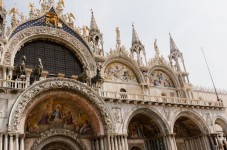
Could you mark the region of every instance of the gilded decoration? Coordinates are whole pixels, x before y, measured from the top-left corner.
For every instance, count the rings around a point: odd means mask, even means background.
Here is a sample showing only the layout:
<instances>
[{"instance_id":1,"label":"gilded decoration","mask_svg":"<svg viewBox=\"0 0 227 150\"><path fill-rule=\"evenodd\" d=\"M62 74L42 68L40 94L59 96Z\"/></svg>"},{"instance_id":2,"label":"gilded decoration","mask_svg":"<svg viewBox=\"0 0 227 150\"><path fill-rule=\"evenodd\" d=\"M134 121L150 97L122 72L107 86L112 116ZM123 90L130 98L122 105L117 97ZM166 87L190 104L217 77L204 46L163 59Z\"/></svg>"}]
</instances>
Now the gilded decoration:
<instances>
[{"instance_id":1,"label":"gilded decoration","mask_svg":"<svg viewBox=\"0 0 227 150\"><path fill-rule=\"evenodd\" d=\"M67 100L61 99L49 99L51 100L46 100L42 102L33 110L28 114L27 120L25 125L25 129L26 133L33 134L39 134L48 130L55 129L64 129L72 131L80 135L89 135L93 133L91 121L84 109L74 101Z\"/></svg>"},{"instance_id":2,"label":"gilded decoration","mask_svg":"<svg viewBox=\"0 0 227 150\"><path fill-rule=\"evenodd\" d=\"M167 87L173 88L175 87L173 82L171 78L165 73L161 71L155 71L151 73L150 78L151 86Z\"/></svg>"},{"instance_id":3,"label":"gilded decoration","mask_svg":"<svg viewBox=\"0 0 227 150\"><path fill-rule=\"evenodd\" d=\"M62 27L62 22L61 24L60 20L57 15L53 12L46 12L45 19L45 24L49 26L52 26L60 28Z\"/></svg>"},{"instance_id":4,"label":"gilded decoration","mask_svg":"<svg viewBox=\"0 0 227 150\"><path fill-rule=\"evenodd\" d=\"M118 82L132 82L137 83L137 79L135 74L134 73L130 68L125 65L124 65L121 63L113 63L109 65L105 68L104 75L104 77L106 80Z\"/></svg>"}]
</instances>

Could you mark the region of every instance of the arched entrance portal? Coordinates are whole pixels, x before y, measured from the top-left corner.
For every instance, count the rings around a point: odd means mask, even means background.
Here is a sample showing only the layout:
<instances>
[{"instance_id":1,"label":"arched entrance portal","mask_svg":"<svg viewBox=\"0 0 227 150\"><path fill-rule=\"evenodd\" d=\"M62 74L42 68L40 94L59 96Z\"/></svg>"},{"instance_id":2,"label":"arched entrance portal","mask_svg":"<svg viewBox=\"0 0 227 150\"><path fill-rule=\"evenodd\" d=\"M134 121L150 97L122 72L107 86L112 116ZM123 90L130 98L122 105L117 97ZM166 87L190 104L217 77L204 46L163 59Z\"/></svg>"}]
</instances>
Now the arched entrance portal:
<instances>
[{"instance_id":1,"label":"arched entrance portal","mask_svg":"<svg viewBox=\"0 0 227 150\"><path fill-rule=\"evenodd\" d=\"M157 120L151 118L144 114L136 114L130 121L128 127L128 143L130 148L131 146L129 145L133 145L131 149L132 150L140 150L141 145L143 146L141 147L146 147L146 149L151 150L163 150L167 149L163 134L162 135L161 129L157 123ZM138 145L139 146L134 146L134 145Z\"/></svg>"},{"instance_id":2,"label":"arched entrance portal","mask_svg":"<svg viewBox=\"0 0 227 150\"><path fill-rule=\"evenodd\" d=\"M204 138L203 133L196 123L187 117L181 116L176 121L174 125L174 132L176 135L176 140L177 150L200 150L204 149L205 150L207 145L205 137Z\"/></svg>"},{"instance_id":3,"label":"arched entrance portal","mask_svg":"<svg viewBox=\"0 0 227 150\"><path fill-rule=\"evenodd\" d=\"M36 98L37 103L29 110L27 114L27 118L25 124L25 133L26 135L25 142L29 143L35 139L36 141L39 140L37 137L44 136L48 133L54 136L58 135L57 137L51 137L52 140L44 140L44 142L37 144L39 148L39 145L44 145L36 150L56 150L54 149L65 150L80 150L79 146L77 146L76 142L70 142L73 144L67 144L67 141L71 141L68 139L64 140L65 138L69 133L74 135L73 137L84 139L88 139L93 136L100 133L100 119L95 109L90 105L86 102L85 98L79 95L70 93L70 92L63 90L56 90L46 93L41 93L43 94ZM64 134L62 137L57 134ZM50 143L57 142L57 145Z\"/></svg>"},{"instance_id":4,"label":"arched entrance portal","mask_svg":"<svg viewBox=\"0 0 227 150\"><path fill-rule=\"evenodd\" d=\"M48 144L43 148L40 150L77 150L79 149L75 149L64 143L60 142L53 142Z\"/></svg>"}]
</instances>

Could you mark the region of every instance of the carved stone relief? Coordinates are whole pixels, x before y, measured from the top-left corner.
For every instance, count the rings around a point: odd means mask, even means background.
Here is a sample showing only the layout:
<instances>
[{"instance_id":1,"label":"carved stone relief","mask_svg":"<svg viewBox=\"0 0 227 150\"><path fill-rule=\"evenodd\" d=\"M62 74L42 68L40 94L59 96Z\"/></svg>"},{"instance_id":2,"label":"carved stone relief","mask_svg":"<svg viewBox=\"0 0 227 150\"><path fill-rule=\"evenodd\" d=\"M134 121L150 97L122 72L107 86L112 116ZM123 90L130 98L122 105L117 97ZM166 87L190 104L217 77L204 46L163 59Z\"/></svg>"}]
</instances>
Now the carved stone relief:
<instances>
[{"instance_id":1,"label":"carved stone relief","mask_svg":"<svg viewBox=\"0 0 227 150\"><path fill-rule=\"evenodd\" d=\"M155 71L151 73L150 77L150 81L152 86L168 87L174 88L175 87L173 82L169 76L165 73L161 71Z\"/></svg>"},{"instance_id":2,"label":"carved stone relief","mask_svg":"<svg viewBox=\"0 0 227 150\"><path fill-rule=\"evenodd\" d=\"M8 109L8 100L6 99L0 99L0 118L5 117L7 117L8 113L7 111Z\"/></svg>"},{"instance_id":3,"label":"carved stone relief","mask_svg":"<svg viewBox=\"0 0 227 150\"><path fill-rule=\"evenodd\" d=\"M130 68L125 65L124 65L121 63L113 63L109 65L105 68L104 75L104 77L106 80L120 82L132 82L137 83L136 75L134 73Z\"/></svg>"},{"instance_id":4,"label":"carved stone relief","mask_svg":"<svg viewBox=\"0 0 227 150\"><path fill-rule=\"evenodd\" d=\"M121 123L122 121L122 119L121 108L113 107L112 110L113 113L115 118L115 122L117 123Z\"/></svg>"}]
</instances>

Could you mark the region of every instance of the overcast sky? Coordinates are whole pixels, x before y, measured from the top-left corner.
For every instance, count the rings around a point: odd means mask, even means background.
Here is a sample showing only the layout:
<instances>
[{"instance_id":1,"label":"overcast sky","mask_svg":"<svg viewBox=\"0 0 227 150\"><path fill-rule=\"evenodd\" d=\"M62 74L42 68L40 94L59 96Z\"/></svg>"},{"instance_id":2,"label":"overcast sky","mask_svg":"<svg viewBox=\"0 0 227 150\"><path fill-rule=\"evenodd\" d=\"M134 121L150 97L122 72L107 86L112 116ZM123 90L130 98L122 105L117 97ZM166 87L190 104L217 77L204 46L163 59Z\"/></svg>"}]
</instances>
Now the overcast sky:
<instances>
[{"instance_id":1,"label":"overcast sky","mask_svg":"<svg viewBox=\"0 0 227 150\"><path fill-rule=\"evenodd\" d=\"M93 8L97 23L104 37L104 47L106 52L115 47L115 28L120 27L122 44L126 46L127 50L131 47L132 22L134 22L138 35L145 47L148 61L154 55L153 42L156 37L158 40L158 45L161 53L166 59L169 54L169 31L171 34L179 49L183 54L187 70L190 74L189 78L192 84L201 86L212 87L212 83L201 51L201 46L204 49L216 87L223 89L227 89L227 8L227 0L65 0L65 12L72 12L76 17L76 25L80 26L85 25L89 26L91 14L89 9ZM34 2L40 9L39 0L3 0L7 9L12 8L15 2L17 6L24 14L28 14L28 6L29 2Z\"/></svg>"}]
</instances>

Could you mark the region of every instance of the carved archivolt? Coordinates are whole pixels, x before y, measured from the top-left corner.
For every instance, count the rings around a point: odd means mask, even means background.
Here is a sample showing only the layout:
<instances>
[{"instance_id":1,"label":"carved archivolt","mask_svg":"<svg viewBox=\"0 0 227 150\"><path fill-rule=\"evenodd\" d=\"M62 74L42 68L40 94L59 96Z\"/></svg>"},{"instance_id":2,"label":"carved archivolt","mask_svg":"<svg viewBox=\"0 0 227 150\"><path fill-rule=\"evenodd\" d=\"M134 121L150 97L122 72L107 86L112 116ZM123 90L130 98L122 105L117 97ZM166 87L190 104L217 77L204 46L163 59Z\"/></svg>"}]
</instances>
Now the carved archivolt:
<instances>
[{"instance_id":1,"label":"carved archivolt","mask_svg":"<svg viewBox=\"0 0 227 150\"><path fill-rule=\"evenodd\" d=\"M106 80L120 82L133 82L137 83L137 79L135 74L134 73L130 68L125 65L124 65L121 63L114 63L110 64L105 68L104 73L104 77Z\"/></svg>"},{"instance_id":2,"label":"carved archivolt","mask_svg":"<svg viewBox=\"0 0 227 150\"><path fill-rule=\"evenodd\" d=\"M77 142L80 147L84 150L87 150L87 148L78 136L77 134L71 131L65 130L51 130L47 131L43 133L41 133L41 137L36 141L34 143L31 149L32 150L36 150L41 143L45 140L51 137L60 135L61 136L65 136L70 138Z\"/></svg>"},{"instance_id":3,"label":"carved archivolt","mask_svg":"<svg viewBox=\"0 0 227 150\"><path fill-rule=\"evenodd\" d=\"M121 64L125 66L129 69L134 73L136 77L138 82L140 83L144 83L145 81L143 75L138 66L135 65L130 59L124 58L120 56L116 57L109 58L106 62L104 62L103 66L103 70L105 70L105 72L107 68L108 70L109 66L111 66L113 64ZM106 71L105 73L104 71L101 73L105 76Z\"/></svg>"},{"instance_id":4,"label":"carved archivolt","mask_svg":"<svg viewBox=\"0 0 227 150\"><path fill-rule=\"evenodd\" d=\"M44 26L41 26L37 27L32 27L21 31L11 38L6 47L4 54L4 60L2 63L5 65L13 65L15 55L22 45L29 41L36 39L43 38L47 38L60 42L69 46L78 57L80 59L81 63L87 66L90 70L94 70L94 66L95 62L91 53L78 39L74 37L70 34L62 30L55 28L48 27Z\"/></svg>"},{"instance_id":5,"label":"carved archivolt","mask_svg":"<svg viewBox=\"0 0 227 150\"><path fill-rule=\"evenodd\" d=\"M171 123L171 130L173 133L173 130L175 123L176 122L178 118L182 117L186 117L190 119L199 127L202 132L207 134L210 133L210 130L206 122L200 115L193 111L179 111L174 113L176 114L172 117L174 118Z\"/></svg>"},{"instance_id":6,"label":"carved archivolt","mask_svg":"<svg viewBox=\"0 0 227 150\"><path fill-rule=\"evenodd\" d=\"M159 72L159 75L162 71L166 76L167 79L168 77L169 83L173 84L174 85L168 87L176 87L174 88L180 87L180 84L176 76L175 77L175 73L169 68L167 68L163 65L159 65L155 66L152 66L154 67L150 68L148 75L150 79L151 82L155 80L156 79L158 78L154 77L155 74L155 72L157 77L157 72ZM162 82L162 83L164 87L164 82ZM151 83L154 84L154 83L155 82Z\"/></svg>"},{"instance_id":7,"label":"carved archivolt","mask_svg":"<svg viewBox=\"0 0 227 150\"><path fill-rule=\"evenodd\" d=\"M9 125L8 130L11 131L17 131L18 127L19 124L24 111L25 111L27 105L29 105L33 103L34 97L46 91L57 89L63 89L75 91L83 96L87 98L90 103L95 105L99 111L103 120L105 127L105 131L109 133L112 132L113 126L112 128L113 120L107 107L103 101L101 97L98 96L91 88L80 82L74 80L63 78L51 78L38 82L34 83L34 84L23 92L17 99L13 107L9 117Z\"/></svg>"}]
</instances>

